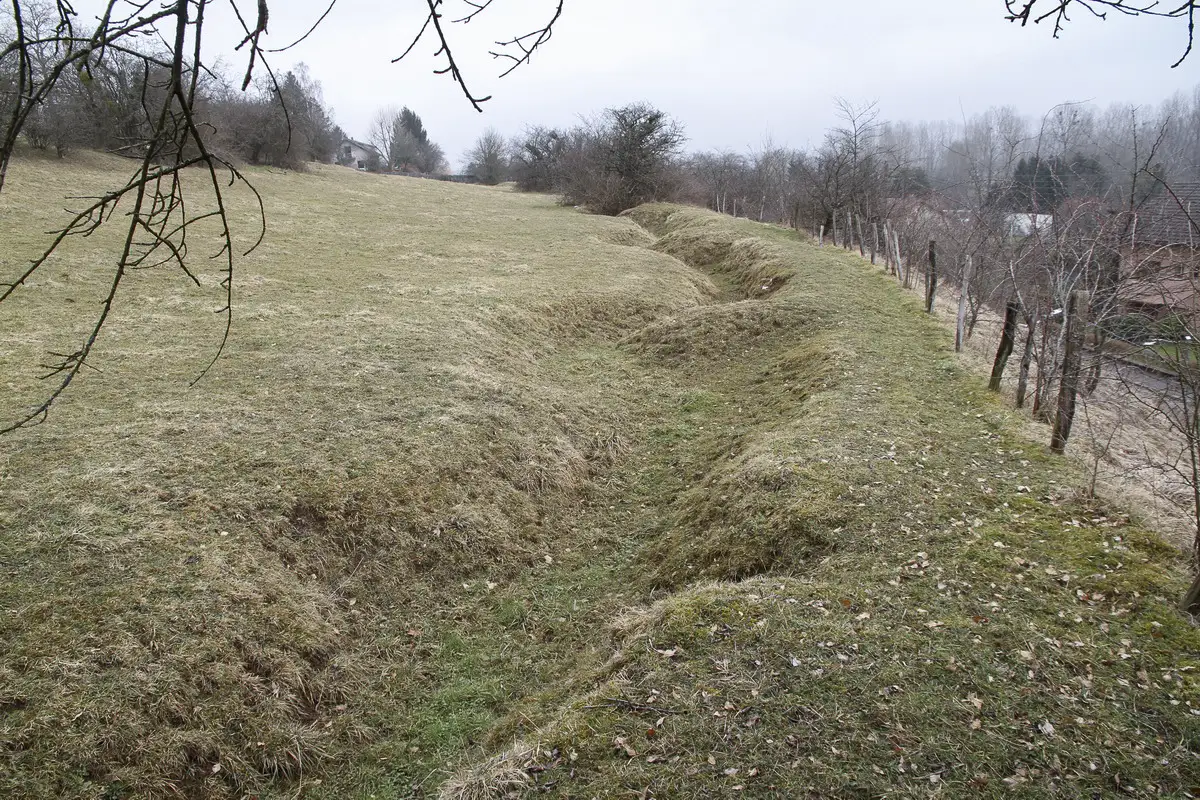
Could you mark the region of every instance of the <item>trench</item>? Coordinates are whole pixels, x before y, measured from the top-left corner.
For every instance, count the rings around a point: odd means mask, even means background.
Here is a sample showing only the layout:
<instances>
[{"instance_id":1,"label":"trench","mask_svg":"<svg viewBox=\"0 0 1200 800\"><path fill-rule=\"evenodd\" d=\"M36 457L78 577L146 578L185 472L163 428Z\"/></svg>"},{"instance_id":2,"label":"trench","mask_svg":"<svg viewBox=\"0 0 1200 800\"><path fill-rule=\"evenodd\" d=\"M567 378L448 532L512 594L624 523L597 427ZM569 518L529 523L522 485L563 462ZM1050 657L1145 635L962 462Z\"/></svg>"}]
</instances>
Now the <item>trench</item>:
<instances>
[{"instance_id":1,"label":"trench","mask_svg":"<svg viewBox=\"0 0 1200 800\"><path fill-rule=\"evenodd\" d=\"M540 715L579 688L573 682L609 657L611 620L695 581L742 578L779 569L801 570L832 545L819 529L838 524L831 518L817 524L767 517L752 522L788 542L786 555L776 543L747 556L709 534L709 528L729 528L736 539L744 535L726 513L744 513L726 493L735 489L737 466L758 439L797 414L824 375L821 352L807 345L816 320L808 310L780 296L787 275L753 275L747 281L728 265L730 247L721 247L697 263L683 262L718 287L710 301L665 318L643 320L623 334L588 340L546 357L565 370L592 370L598 392L611 375L630 376L637 401L611 445L615 456L607 467L596 470L576 499L538 519L548 538L545 558L504 586L476 578L463 582L464 591L435 606L410 653L399 663L390 705L371 722L383 736L366 747L355 768L329 777L317 795L335 797L370 786L405 787L407 797L431 796L450 766L479 756L538 724ZM672 255L672 243L660 237L641 243ZM792 488L785 480L771 490L786 493Z\"/></svg>"}]
</instances>

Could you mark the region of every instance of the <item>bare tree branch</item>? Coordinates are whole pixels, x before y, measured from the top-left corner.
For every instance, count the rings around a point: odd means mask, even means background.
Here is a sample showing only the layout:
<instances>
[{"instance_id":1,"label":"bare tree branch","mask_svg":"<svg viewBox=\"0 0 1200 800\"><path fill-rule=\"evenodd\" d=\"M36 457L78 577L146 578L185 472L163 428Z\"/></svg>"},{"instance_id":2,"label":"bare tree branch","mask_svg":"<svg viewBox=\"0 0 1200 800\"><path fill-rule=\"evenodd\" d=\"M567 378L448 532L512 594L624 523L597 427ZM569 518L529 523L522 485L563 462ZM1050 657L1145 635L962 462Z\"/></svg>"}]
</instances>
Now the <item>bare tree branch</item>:
<instances>
[{"instance_id":1,"label":"bare tree branch","mask_svg":"<svg viewBox=\"0 0 1200 800\"><path fill-rule=\"evenodd\" d=\"M1038 24L1050 19L1054 20L1053 37L1058 39L1066 24L1071 22L1069 14L1073 8L1080 7L1098 19L1106 20L1110 10L1130 17L1147 16L1187 20L1188 37L1185 50L1178 60L1172 64L1172 68L1179 67L1190 54L1194 46L1196 14L1200 6L1200 0L1189 0L1181 4L1163 7L1159 0L1137 3L1126 0L1018 0L1005 0L1008 20L1024 27L1030 23Z\"/></svg>"}]
</instances>

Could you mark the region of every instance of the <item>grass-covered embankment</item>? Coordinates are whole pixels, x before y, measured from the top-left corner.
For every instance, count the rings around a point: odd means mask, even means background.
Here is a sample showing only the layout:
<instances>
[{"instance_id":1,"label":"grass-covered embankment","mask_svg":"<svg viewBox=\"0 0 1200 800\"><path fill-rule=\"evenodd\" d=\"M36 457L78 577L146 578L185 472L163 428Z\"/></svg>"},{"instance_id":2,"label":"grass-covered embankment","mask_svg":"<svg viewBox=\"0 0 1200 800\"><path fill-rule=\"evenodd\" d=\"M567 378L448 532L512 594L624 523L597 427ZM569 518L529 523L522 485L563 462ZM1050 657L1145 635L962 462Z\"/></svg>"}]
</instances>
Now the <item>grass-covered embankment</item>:
<instances>
[{"instance_id":1,"label":"grass-covered embankment","mask_svg":"<svg viewBox=\"0 0 1200 800\"><path fill-rule=\"evenodd\" d=\"M1013 421L956 362L947 337L900 289L856 259L813 247L785 231L675 207L646 207L619 221L581 215L533 195L321 169L310 175L253 173L268 202L268 243L244 262L235 289L235 328L227 352L204 382L188 387L218 337L221 298L154 271L136 274L86 376L46 424L0 440L0 796L18 797L329 797L498 796L535 790L579 797L908 794L1181 794L1197 784L1199 636L1171 607L1184 582L1180 558L1119 511L1081 503L1069 468L1011 433ZM36 398L38 358L63 349L105 279L92 241L75 243L5 313L0 359L9 410ZM83 154L68 161L19 162L0 198L0 256L5 274L30 255L63 195L84 193L121 173L124 163ZM252 240L253 205L238 199L242 236Z\"/></svg>"},{"instance_id":2,"label":"grass-covered embankment","mask_svg":"<svg viewBox=\"0 0 1200 800\"><path fill-rule=\"evenodd\" d=\"M168 268L130 273L89 368L45 423L0 439L0 797L240 796L280 788L290 794L379 741L403 754L434 741L442 759L488 723L541 668L526 657L501 672L453 654L454 614L468 585L506 584L550 553L545 517L577 501L590 479L618 457L641 375L619 379L596 344L668 312L697 304L713 290L706 280L666 256L622 242L646 238L634 225L557 208L548 198L323 168L306 175L250 171L267 204L267 242L241 263L234 285L234 328L225 353L202 383L189 385L211 357L221 334L219 277L204 248L212 229L198 228L190 239L202 290ZM0 367L6 420L41 398L46 353L72 351L107 285L116 229L73 241L4 306ZM29 158L16 164L0 198L0 266L6 276L21 268L58 221L64 196L94 193L130 168L123 160L82 153L63 161ZM257 237L253 198L232 192L240 246ZM514 619L521 602L504 600L496 614ZM474 628L508 632L487 618ZM418 757L401 767L431 771Z\"/></svg>"},{"instance_id":3,"label":"grass-covered embankment","mask_svg":"<svg viewBox=\"0 0 1200 800\"><path fill-rule=\"evenodd\" d=\"M1015 434L1017 421L957 365L946 335L898 288L858 260L796 241L789 233L690 210L650 207L632 216L661 237L656 247L703 270L750 302L701 307L653 324L622 345L671 373L703 401L704 412L691 412L691 435L708 455L701 464L678 461L639 475L635 498L660 512L646 522L630 576L658 599L611 624L612 657L579 671L567 691L547 693L537 725L513 721L516 744L463 772L446 793L465 797L492 783L516 782L561 796L724 796L738 791L758 796L988 796L1182 795L1200 789L1200 635L1173 607L1184 585L1181 558L1121 511L1081 501L1070 467Z\"/></svg>"}]
</instances>

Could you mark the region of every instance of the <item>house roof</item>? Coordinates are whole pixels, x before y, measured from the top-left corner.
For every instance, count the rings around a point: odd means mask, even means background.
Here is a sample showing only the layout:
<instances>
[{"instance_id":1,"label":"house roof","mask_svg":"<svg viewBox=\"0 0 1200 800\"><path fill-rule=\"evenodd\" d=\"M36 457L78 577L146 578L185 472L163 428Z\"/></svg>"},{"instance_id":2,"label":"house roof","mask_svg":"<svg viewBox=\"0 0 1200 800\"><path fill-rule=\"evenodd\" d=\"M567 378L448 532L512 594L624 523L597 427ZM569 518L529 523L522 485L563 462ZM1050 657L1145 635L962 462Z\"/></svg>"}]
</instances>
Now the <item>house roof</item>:
<instances>
[{"instance_id":1,"label":"house roof","mask_svg":"<svg viewBox=\"0 0 1200 800\"><path fill-rule=\"evenodd\" d=\"M1135 234L1138 242L1162 246L1179 245L1200 246L1200 182L1176 185L1146 201L1136 214L1137 226Z\"/></svg>"},{"instance_id":2,"label":"house roof","mask_svg":"<svg viewBox=\"0 0 1200 800\"><path fill-rule=\"evenodd\" d=\"M378 153L378 149L373 145L348 138L343 143L343 145L348 144L361 149Z\"/></svg>"}]
</instances>

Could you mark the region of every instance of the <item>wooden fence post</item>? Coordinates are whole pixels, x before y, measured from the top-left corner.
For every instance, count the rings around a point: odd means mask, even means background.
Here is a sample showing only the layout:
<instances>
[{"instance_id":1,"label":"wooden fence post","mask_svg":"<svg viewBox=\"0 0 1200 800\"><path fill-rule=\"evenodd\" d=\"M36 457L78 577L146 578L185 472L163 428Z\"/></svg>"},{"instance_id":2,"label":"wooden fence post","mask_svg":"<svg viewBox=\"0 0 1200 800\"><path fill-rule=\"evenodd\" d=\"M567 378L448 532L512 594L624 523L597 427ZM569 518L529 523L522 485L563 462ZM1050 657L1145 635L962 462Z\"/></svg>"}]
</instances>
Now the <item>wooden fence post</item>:
<instances>
[{"instance_id":1,"label":"wooden fence post","mask_svg":"<svg viewBox=\"0 0 1200 800\"><path fill-rule=\"evenodd\" d=\"M860 257L865 257L865 250L863 230L861 215L859 215L856 219L859 253L860 251Z\"/></svg>"},{"instance_id":2,"label":"wooden fence post","mask_svg":"<svg viewBox=\"0 0 1200 800\"><path fill-rule=\"evenodd\" d=\"M1021 362L1016 393L1015 407L1019 409L1024 407L1027 394L1029 376L1034 350L1034 340L1036 328L1036 317L1030 316L1027 320L1027 330Z\"/></svg>"},{"instance_id":3,"label":"wooden fence post","mask_svg":"<svg viewBox=\"0 0 1200 800\"><path fill-rule=\"evenodd\" d=\"M870 261L872 265L876 265L876 257L878 249L879 239L878 222L872 222L871 224L873 237L870 254Z\"/></svg>"},{"instance_id":4,"label":"wooden fence post","mask_svg":"<svg viewBox=\"0 0 1200 800\"><path fill-rule=\"evenodd\" d=\"M1076 289L1070 296L1066 313L1065 351L1060 382L1060 389L1057 412L1051 439L1051 451L1057 454L1063 454L1070 434L1075 411L1080 369L1090 302L1088 292Z\"/></svg>"},{"instance_id":5,"label":"wooden fence post","mask_svg":"<svg viewBox=\"0 0 1200 800\"><path fill-rule=\"evenodd\" d=\"M823 248L823 242L825 231L825 226L821 224L819 233L818 246Z\"/></svg>"},{"instance_id":6,"label":"wooden fence post","mask_svg":"<svg viewBox=\"0 0 1200 800\"><path fill-rule=\"evenodd\" d=\"M893 230L892 234L893 238L895 263L898 277L905 287L908 288L908 275L905 270L903 265L898 232Z\"/></svg>"},{"instance_id":7,"label":"wooden fence post","mask_svg":"<svg viewBox=\"0 0 1200 800\"><path fill-rule=\"evenodd\" d=\"M892 251L890 233L890 222L885 219L883 227L883 234L884 256L885 266L889 274L895 274L894 263L892 257Z\"/></svg>"},{"instance_id":8,"label":"wooden fence post","mask_svg":"<svg viewBox=\"0 0 1200 800\"><path fill-rule=\"evenodd\" d=\"M955 344L955 352L961 352L965 342L966 322L966 314L970 283L973 269L973 260L971 255L967 255L964 268L960 297L958 305Z\"/></svg>"},{"instance_id":9,"label":"wooden fence post","mask_svg":"<svg viewBox=\"0 0 1200 800\"><path fill-rule=\"evenodd\" d=\"M932 314L933 312L934 303L937 284L936 253L936 240L930 240L928 249L929 267L926 276L926 312Z\"/></svg>"},{"instance_id":10,"label":"wooden fence post","mask_svg":"<svg viewBox=\"0 0 1200 800\"><path fill-rule=\"evenodd\" d=\"M1049 344L1050 320L1053 315L1049 313L1043 320L1041 325L1039 354L1040 353L1039 369L1035 383L1032 411L1034 418L1045 422L1049 422L1046 397L1050 393L1052 365L1047 363L1050 351Z\"/></svg>"},{"instance_id":11,"label":"wooden fence post","mask_svg":"<svg viewBox=\"0 0 1200 800\"><path fill-rule=\"evenodd\" d=\"M988 389L999 392L1003 373L1014 346L1015 333L1020 305L1016 300L1011 300L1007 303L1000 344L996 354Z\"/></svg>"}]
</instances>

